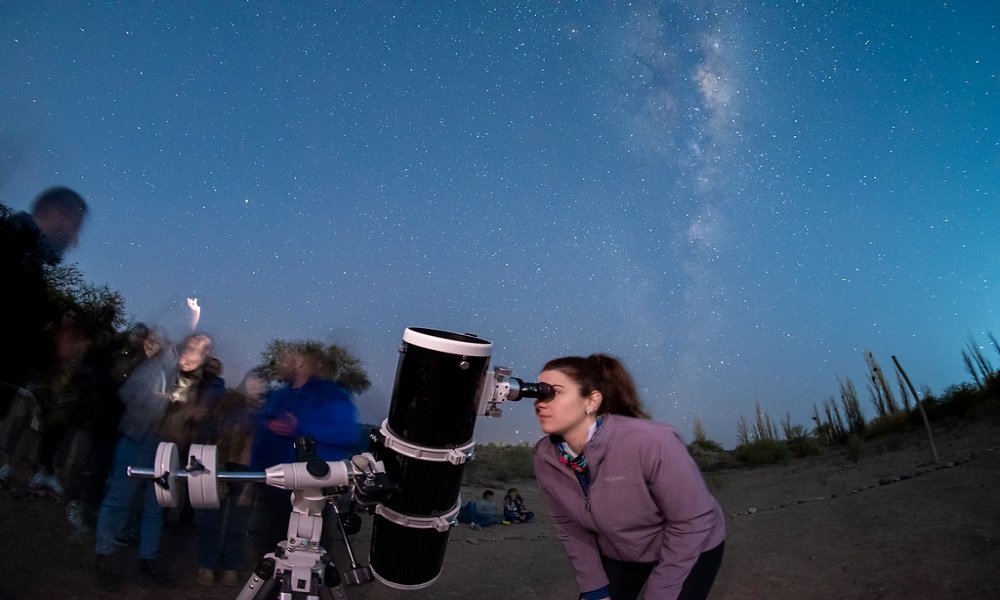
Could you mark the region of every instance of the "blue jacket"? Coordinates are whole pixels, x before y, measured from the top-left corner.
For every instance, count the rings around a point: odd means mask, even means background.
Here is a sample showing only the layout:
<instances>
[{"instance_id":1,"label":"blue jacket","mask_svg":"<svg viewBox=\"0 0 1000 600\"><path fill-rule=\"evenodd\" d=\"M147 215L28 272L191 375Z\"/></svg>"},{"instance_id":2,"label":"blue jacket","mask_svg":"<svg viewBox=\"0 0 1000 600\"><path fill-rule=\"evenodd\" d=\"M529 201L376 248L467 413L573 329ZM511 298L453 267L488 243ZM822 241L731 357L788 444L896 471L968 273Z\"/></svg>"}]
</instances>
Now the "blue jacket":
<instances>
[{"instance_id":1,"label":"blue jacket","mask_svg":"<svg viewBox=\"0 0 1000 600\"><path fill-rule=\"evenodd\" d=\"M332 381L313 376L301 388L293 388L287 385L268 392L265 405L256 417L254 443L251 468L258 471L277 464L296 462L294 439L299 436L311 436L315 442L317 456L326 461L335 461L350 457L360 449L360 429L357 410L348 393L339 385ZM298 421L297 431L291 436L280 436L267 429L267 422L280 417L286 412L294 414Z\"/></svg>"}]
</instances>

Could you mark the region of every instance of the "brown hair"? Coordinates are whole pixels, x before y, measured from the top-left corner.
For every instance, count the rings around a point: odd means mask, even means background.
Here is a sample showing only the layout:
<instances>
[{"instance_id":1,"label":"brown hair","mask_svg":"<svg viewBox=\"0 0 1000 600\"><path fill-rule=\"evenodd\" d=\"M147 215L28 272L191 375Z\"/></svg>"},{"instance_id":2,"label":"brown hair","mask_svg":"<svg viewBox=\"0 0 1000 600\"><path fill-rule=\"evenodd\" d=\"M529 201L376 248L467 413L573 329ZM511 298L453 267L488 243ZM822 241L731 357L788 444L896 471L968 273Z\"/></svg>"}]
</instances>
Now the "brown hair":
<instances>
[{"instance_id":1,"label":"brown hair","mask_svg":"<svg viewBox=\"0 0 1000 600\"><path fill-rule=\"evenodd\" d=\"M548 361L542 371L553 370L558 371L572 378L581 387L581 393L585 396L595 391L599 391L603 399L599 410L600 414L614 414L646 419L651 418L643 406L631 376L620 361L613 357L603 354L593 354L587 357L578 357L574 356L558 358Z\"/></svg>"},{"instance_id":2,"label":"brown hair","mask_svg":"<svg viewBox=\"0 0 1000 600\"><path fill-rule=\"evenodd\" d=\"M81 222L87 213L88 207L83 198L73 190L65 187L53 187L47 189L37 196L33 202L32 207L32 215L38 215L50 210L56 210L77 223Z\"/></svg>"}]
</instances>

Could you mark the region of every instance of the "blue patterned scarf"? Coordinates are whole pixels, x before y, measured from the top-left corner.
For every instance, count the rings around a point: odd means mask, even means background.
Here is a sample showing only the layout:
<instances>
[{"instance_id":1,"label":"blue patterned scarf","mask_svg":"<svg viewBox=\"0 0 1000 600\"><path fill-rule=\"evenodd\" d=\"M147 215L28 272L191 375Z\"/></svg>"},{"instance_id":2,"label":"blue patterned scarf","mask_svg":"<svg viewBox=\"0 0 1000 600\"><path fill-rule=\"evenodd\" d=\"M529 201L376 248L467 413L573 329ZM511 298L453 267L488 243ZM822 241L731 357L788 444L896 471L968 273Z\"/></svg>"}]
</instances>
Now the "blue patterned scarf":
<instances>
[{"instance_id":1,"label":"blue patterned scarf","mask_svg":"<svg viewBox=\"0 0 1000 600\"><path fill-rule=\"evenodd\" d=\"M560 439L556 442L556 446L559 456L560 462L569 467L577 477L583 489L585 494L589 491L590 474L587 460L583 451L574 457L569 452L565 441ZM602 425L603 421L602 417L598 416L593 432L595 432Z\"/></svg>"}]
</instances>

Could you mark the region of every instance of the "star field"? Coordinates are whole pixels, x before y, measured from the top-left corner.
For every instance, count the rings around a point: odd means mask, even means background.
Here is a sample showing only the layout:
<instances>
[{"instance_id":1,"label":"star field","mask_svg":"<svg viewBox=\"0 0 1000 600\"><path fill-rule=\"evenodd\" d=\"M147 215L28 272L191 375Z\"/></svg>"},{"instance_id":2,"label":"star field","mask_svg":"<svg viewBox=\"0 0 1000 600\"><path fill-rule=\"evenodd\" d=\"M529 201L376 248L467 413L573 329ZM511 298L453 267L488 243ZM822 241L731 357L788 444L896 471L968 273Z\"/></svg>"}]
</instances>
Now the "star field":
<instances>
[{"instance_id":1,"label":"star field","mask_svg":"<svg viewBox=\"0 0 1000 600\"><path fill-rule=\"evenodd\" d=\"M1000 331L1000 235L1000 11L995 2L917 3L895 0L888 3L551 3L194 5L76 3L73 9L23 1L0 5L0 200L21 210L42 188L60 183L79 190L93 206L80 247L69 255L89 279L122 291L132 318L156 322L196 295L232 386L253 366L268 340L313 338L346 345L364 360L374 387L358 400L363 419L378 423L387 413L401 333L408 325L474 333L493 342L493 361L532 381L545 360L565 354L611 353L624 359L654 415L689 434L697 416L710 436L731 448L739 415L752 415L756 401L773 416L809 426L813 406L838 393L837 377L851 377L864 399L865 349L888 368L895 353L917 385L936 392L970 379L960 357L966 338ZM539 434L530 404L507 404L503 418L479 421L479 441L533 441Z\"/></svg>"}]
</instances>

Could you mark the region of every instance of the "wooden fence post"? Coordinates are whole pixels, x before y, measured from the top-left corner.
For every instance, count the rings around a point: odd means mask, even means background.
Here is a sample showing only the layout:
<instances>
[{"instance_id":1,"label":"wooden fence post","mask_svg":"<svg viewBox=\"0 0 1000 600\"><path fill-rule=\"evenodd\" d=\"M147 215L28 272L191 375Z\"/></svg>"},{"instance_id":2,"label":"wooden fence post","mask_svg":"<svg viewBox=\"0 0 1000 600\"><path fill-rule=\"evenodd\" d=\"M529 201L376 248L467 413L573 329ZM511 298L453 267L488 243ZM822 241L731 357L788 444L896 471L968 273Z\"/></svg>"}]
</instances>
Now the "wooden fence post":
<instances>
[{"instance_id":1,"label":"wooden fence post","mask_svg":"<svg viewBox=\"0 0 1000 600\"><path fill-rule=\"evenodd\" d=\"M892 359L896 367L904 379L910 390L914 398L926 429L935 464L940 464L938 455L933 438L932 430L926 413L922 405L921 400L908 376L901 366L895 355L892 355Z\"/></svg>"}]
</instances>

